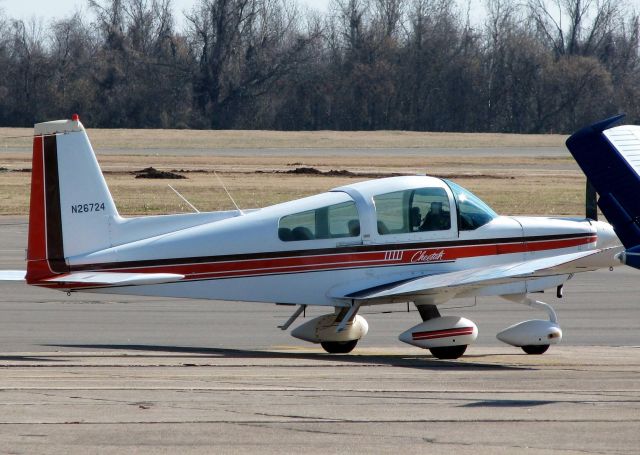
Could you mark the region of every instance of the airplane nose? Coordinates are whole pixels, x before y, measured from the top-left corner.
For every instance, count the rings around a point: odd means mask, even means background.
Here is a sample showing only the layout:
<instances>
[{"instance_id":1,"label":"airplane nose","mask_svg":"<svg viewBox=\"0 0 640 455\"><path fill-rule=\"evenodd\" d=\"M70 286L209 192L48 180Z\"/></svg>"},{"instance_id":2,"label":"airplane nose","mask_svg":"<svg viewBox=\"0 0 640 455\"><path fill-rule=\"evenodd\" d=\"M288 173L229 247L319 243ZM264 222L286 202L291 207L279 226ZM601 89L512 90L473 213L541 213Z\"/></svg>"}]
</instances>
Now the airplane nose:
<instances>
[{"instance_id":1,"label":"airplane nose","mask_svg":"<svg viewBox=\"0 0 640 455\"><path fill-rule=\"evenodd\" d=\"M614 231L612 226L606 222L598 221L593 223L595 223L597 231L597 240L596 247L600 249L618 246L622 245Z\"/></svg>"}]
</instances>

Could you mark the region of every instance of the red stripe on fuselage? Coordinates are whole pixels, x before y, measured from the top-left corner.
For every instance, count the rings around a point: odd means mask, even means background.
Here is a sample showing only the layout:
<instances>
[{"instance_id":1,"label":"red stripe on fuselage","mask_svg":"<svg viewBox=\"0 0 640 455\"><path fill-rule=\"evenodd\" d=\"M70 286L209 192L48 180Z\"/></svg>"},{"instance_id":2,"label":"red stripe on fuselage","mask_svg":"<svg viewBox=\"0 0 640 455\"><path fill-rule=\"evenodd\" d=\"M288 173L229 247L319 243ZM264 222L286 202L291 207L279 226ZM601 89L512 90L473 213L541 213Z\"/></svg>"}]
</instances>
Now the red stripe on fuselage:
<instances>
[{"instance_id":1,"label":"red stripe on fuselage","mask_svg":"<svg viewBox=\"0 0 640 455\"><path fill-rule=\"evenodd\" d=\"M585 234L585 236L536 241L528 238L526 242L519 241L477 245L459 245L420 249L369 251L313 255L311 250L306 256L298 256L246 259L223 260L223 258L212 258L212 262L185 263L181 264L149 264L149 260L137 267L130 263L119 268L117 263L99 265L99 270L104 271L162 273L174 273L184 275L186 280L196 280L229 278L311 272L352 268L430 264L455 261L459 259L529 252L536 252L567 248L594 243L598 240L596 234ZM91 270L91 266L82 265L77 270ZM70 283L63 287L84 287ZM40 283L48 287L52 283ZM392 251L396 254L387 254Z\"/></svg>"}]
</instances>

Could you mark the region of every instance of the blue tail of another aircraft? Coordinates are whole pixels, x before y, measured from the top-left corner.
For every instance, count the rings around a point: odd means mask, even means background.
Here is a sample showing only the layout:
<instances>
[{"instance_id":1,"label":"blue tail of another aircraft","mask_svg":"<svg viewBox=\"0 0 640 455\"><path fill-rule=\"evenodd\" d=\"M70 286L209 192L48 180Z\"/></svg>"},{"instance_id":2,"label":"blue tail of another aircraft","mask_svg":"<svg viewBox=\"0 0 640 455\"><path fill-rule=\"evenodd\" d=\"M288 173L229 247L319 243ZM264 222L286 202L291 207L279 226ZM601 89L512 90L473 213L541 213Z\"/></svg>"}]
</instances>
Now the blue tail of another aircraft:
<instances>
[{"instance_id":1,"label":"blue tail of another aircraft","mask_svg":"<svg viewBox=\"0 0 640 455\"><path fill-rule=\"evenodd\" d=\"M599 195L598 205L627 250L623 258L627 265L640 268L640 126L626 125L611 127L624 116L619 115L581 129L568 138L566 142L567 147Z\"/></svg>"}]
</instances>

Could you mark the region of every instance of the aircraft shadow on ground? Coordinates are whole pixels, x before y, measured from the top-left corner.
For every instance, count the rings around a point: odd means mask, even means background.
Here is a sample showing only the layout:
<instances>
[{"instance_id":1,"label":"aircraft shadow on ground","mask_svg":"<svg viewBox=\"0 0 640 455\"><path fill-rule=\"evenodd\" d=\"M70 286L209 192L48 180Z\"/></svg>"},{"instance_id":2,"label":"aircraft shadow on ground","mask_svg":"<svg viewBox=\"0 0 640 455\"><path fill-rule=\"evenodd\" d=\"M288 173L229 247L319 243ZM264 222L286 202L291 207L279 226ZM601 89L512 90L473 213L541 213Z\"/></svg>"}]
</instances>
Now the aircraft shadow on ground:
<instances>
[{"instance_id":1,"label":"aircraft shadow on ground","mask_svg":"<svg viewBox=\"0 0 640 455\"><path fill-rule=\"evenodd\" d=\"M542 400L523 400L501 399L495 400L486 400L469 403L461 406L461 407L478 408L528 408L532 407L558 403L558 401Z\"/></svg>"},{"instance_id":2,"label":"aircraft shadow on ground","mask_svg":"<svg viewBox=\"0 0 640 455\"><path fill-rule=\"evenodd\" d=\"M65 362L65 359L57 359L48 357L38 356L11 355L0 355L0 361L21 362Z\"/></svg>"},{"instance_id":3,"label":"aircraft shadow on ground","mask_svg":"<svg viewBox=\"0 0 640 455\"><path fill-rule=\"evenodd\" d=\"M461 361L436 359L429 355L404 355L396 354L382 355L378 354L370 355L347 354L337 355L322 353L310 353L252 350L221 348L151 345L123 344L61 344L59 345L45 345L50 347L134 351L147 352L166 352L169 358L181 353L180 357L187 354L234 358L312 360L358 364L367 364L384 365L396 367L439 370L445 369L476 370L531 370L536 369L530 366L498 365L491 363L471 362L467 359L474 357L478 358L484 356L466 356L467 360Z\"/></svg>"}]
</instances>

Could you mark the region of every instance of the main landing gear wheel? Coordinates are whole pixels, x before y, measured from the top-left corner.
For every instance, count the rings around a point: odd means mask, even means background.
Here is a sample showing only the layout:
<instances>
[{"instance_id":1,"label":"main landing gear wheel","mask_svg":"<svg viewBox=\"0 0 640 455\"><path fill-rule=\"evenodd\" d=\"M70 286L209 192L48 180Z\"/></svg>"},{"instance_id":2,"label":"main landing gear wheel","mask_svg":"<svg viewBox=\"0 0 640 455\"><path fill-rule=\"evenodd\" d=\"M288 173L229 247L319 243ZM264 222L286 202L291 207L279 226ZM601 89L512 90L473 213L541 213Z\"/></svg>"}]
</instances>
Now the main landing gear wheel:
<instances>
[{"instance_id":1,"label":"main landing gear wheel","mask_svg":"<svg viewBox=\"0 0 640 455\"><path fill-rule=\"evenodd\" d=\"M359 340L355 339L357 340L353 340L341 342L330 342L328 341L320 343L322 347L327 353L334 354L343 354L351 352L357 344Z\"/></svg>"},{"instance_id":2,"label":"main landing gear wheel","mask_svg":"<svg viewBox=\"0 0 640 455\"><path fill-rule=\"evenodd\" d=\"M533 345L521 346L522 350L526 353L532 355L540 355L546 352L548 349L550 345L546 344L547 345Z\"/></svg>"},{"instance_id":3,"label":"main landing gear wheel","mask_svg":"<svg viewBox=\"0 0 640 455\"><path fill-rule=\"evenodd\" d=\"M467 345L459 345L455 346L439 347L428 348L433 356L439 359L449 360L456 359L462 356L466 350Z\"/></svg>"}]
</instances>

